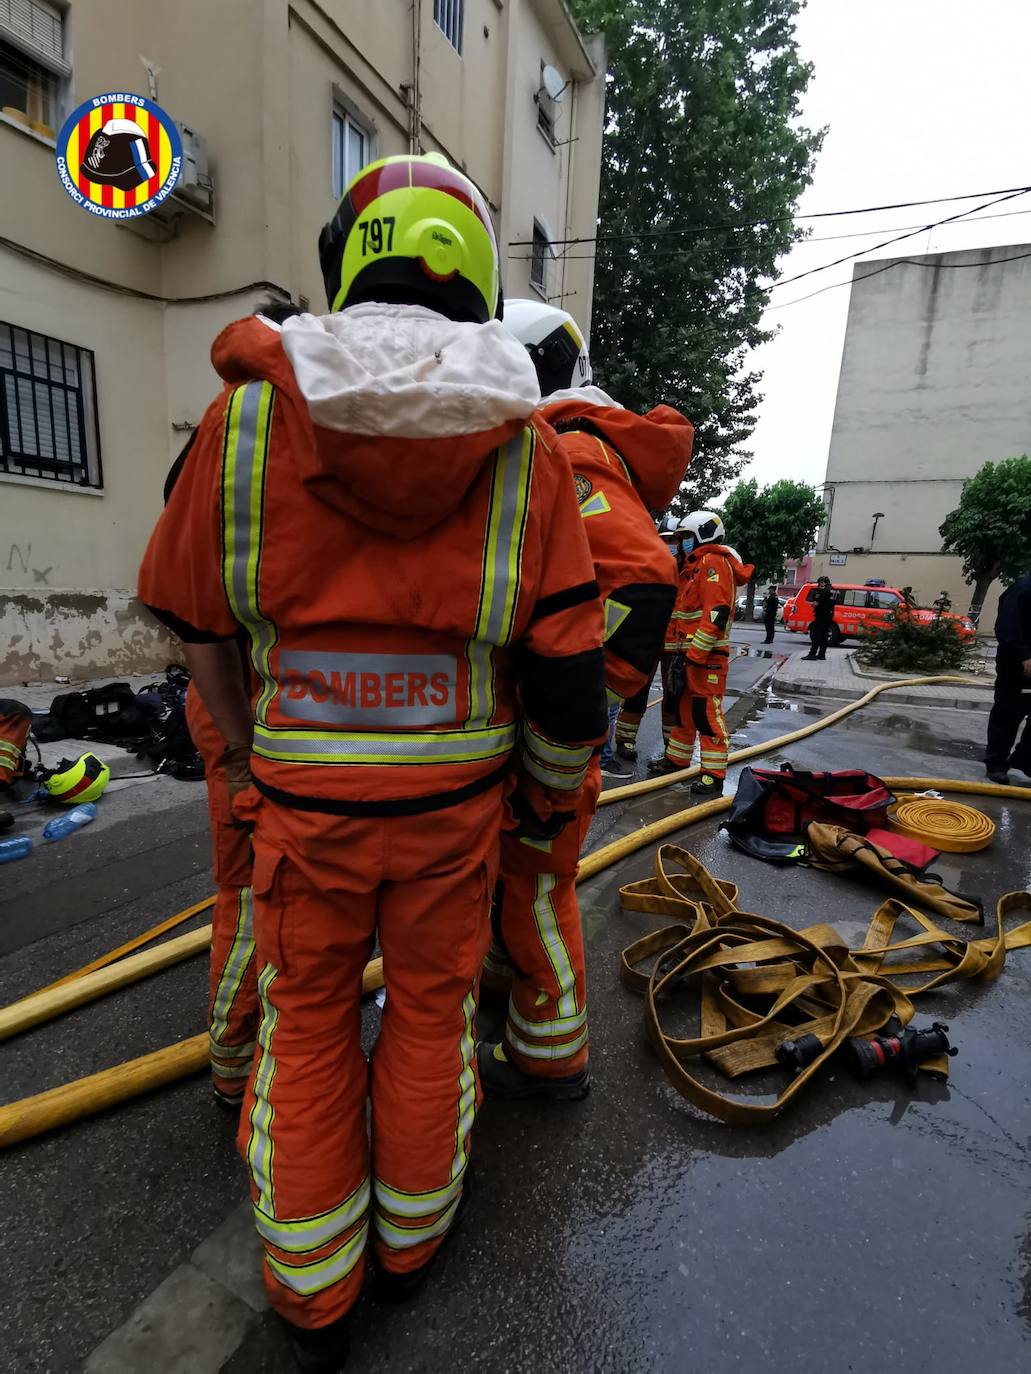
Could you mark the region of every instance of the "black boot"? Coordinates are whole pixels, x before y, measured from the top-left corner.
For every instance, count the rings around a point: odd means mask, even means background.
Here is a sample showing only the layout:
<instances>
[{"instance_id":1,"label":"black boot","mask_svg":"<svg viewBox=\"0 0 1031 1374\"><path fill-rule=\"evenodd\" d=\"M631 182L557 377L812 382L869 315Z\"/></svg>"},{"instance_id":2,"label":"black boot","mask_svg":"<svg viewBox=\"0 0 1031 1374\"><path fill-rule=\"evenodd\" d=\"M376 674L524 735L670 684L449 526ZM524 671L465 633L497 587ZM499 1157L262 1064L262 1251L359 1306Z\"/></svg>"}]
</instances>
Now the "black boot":
<instances>
[{"instance_id":1,"label":"black boot","mask_svg":"<svg viewBox=\"0 0 1031 1374\"><path fill-rule=\"evenodd\" d=\"M629 762L636 763L638 756L638 752L636 746L623 742L619 742L616 747L616 752L617 756Z\"/></svg>"},{"instance_id":2,"label":"black boot","mask_svg":"<svg viewBox=\"0 0 1031 1374\"><path fill-rule=\"evenodd\" d=\"M654 776L663 775L683 771L684 766L670 759L666 753L652 758L647 765L648 774Z\"/></svg>"},{"instance_id":3,"label":"black boot","mask_svg":"<svg viewBox=\"0 0 1031 1374\"><path fill-rule=\"evenodd\" d=\"M724 790L724 780L708 773L704 773L693 783L690 794L702 800L712 799L722 795Z\"/></svg>"},{"instance_id":4,"label":"black boot","mask_svg":"<svg viewBox=\"0 0 1031 1374\"><path fill-rule=\"evenodd\" d=\"M310 1329L300 1327L280 1316L279 1320L286 1334L297 1368L304 1374L336 1374L344 1369L349 1355L350 1339L349 1330L350 1320L349 1314L325 1327Z\"/></svg>"},{"instance_id":5,"label":"black boot","mask_svg":"<svg viewBox=\"0 0 1031 1374\"><path fill-rule=\"evenodd\" d=\"M588 1066L576 1074L560 1077L542 1077L524 1072L509 1060L502 1045L482 1042L477 1046L477 1058L481 1083L486 1097L498 1100L511 1101L537 1097L547 1098L556 1101L575 1101L584 1098L590 1092L590 1071Z\"/></svg>"}]
</instances>

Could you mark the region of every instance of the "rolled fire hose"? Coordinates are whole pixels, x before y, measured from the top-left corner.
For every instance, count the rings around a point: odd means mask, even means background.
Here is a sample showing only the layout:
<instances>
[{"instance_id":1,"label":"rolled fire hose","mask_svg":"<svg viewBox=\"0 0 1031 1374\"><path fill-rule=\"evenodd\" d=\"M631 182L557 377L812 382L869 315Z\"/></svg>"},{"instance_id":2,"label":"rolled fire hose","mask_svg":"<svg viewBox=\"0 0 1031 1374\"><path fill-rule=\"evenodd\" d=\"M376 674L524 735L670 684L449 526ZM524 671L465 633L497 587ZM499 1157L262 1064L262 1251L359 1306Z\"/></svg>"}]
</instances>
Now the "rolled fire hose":
<instances>
[{"instance_id":1,"label":"rolled fire hose","mask_svg":"<svg viewBox=\"0 0 1031 1374\"><path fill-rule=\"evenodd\" d=\"M646 826L593 852L581 862L576 882L581 883L623 858L677 830L730 808L733 798L721 797L692 807ZM879 685L859 699L800 730L732 754L731 761L738 762L765 754L829 727L867 704L883 692L909 686L948 683L967 684L965 679L949 675L909 679ZM48 1110L30 1113L28 1121L19 1109L51 1096L44 1094L0 1107L0 1148L16 1141L5 1134L10 1121L21 1120L17 1140L23 1140L111 1104L108 1098L95 1108L84 1107L80 1101L57 1118ZM920 778L885 778L889 786L912 791L932 789L1028 800L1031 793L1026 789L997 784ZM602 794L602 803L654 791L699 774L697 767ZM154 1067L159 1076L150 1081L144 1073L129 1091L115 1100L122 1100L202 1068L208 1062L195 1063L186 1058L179 1060L179 1072L169 1077L167 1064ZM121 1065L77 1082L92 1085L91 1092L103 1091L98 1081L108 1074L118 1076ZM76 1087L75 1083L64 1086L68 1089Z\"/></svg>"},{"instance_id":2,"label":"rolled fire hose","mask_svg":"<svg viewBox=\"0 0 1031 1374\"><path fill-rule=\"evenodd\" d=\"M902 796L888 812L892 830L941 851L949 853L968 853L982 850L990 844L996 833L995 824L988 816L972 807L938 798L918 796Z\"/></svg>"}]
</instances>

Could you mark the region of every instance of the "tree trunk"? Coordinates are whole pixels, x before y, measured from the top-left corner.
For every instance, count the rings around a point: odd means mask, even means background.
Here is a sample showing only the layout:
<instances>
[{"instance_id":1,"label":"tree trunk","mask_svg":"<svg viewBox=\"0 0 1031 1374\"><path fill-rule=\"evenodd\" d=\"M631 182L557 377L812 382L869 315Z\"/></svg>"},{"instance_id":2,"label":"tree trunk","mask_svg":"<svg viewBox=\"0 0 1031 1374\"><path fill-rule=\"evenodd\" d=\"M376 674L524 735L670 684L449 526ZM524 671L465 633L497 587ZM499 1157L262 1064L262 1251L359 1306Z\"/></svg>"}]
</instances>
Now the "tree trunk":
<instances>
[{"instance_id":1,"label":"tree trunk","mask_svg":"<svg viewBox=\"0 0 1031 1374\"><path fill-rule=\"evenodd\" d=\"M748 583L746 592L745 623L749 624L753 623L754 611L754 603L756 588L756 581L754 577Z\"/></svg>"},{"instance_id":2,"label":"tree trunk","mask_svg":"<svg viewBox=\"0 0 1031 1374\"><path fill-rule=\"evenodd\" d=\"M974 621L975 625L979 624L979 620L987 593L998 572L998 566L989 571L979 574L974 581L971 604L968 613L969 617Z\"/></svg>"}]
</instances>

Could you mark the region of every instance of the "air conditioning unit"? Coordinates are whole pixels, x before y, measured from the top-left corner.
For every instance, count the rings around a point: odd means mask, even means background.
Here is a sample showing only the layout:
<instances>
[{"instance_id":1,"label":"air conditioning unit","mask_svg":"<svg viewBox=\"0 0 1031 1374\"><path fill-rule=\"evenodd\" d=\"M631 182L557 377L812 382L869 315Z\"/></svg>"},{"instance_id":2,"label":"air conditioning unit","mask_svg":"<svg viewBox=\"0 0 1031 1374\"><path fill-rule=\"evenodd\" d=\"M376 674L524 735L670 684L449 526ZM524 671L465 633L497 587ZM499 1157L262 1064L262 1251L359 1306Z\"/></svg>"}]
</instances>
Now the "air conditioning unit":
<instances>
[{"instance_id":1,"label":"air conditioning unit","mask_svg":"<svg viewBox=\"0 0 1031 1374\"><path fill-rule=\"evenodd\" d=\"M123 222L125 227L140 236L153 242L167 242L176 237L186 214L192 214L214 225L214 182L210 173L207 145L204 137L180 121L176 121L183 149L182 170L175 189L161 204L143 216Z\"/></svg>"}]
</instances>

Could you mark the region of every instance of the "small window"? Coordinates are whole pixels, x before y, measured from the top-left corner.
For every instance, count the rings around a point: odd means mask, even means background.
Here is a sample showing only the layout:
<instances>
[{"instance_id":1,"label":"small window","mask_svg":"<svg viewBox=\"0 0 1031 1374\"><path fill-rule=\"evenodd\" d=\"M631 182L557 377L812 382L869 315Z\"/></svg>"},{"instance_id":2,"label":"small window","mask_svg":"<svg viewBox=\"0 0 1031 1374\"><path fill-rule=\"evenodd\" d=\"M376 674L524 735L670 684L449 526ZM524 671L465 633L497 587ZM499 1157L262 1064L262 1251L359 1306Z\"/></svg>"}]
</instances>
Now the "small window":
<instances>
[{"instance_id":1,"label":"small window","mask_svg":"<svg viewBox=\"0 0 1031 1374\"><path fill-rule=\"evenodd\" d=\"M532 286L542 294L546 294L546 284L547 262L551 252L549 237L541 225L535 219L533 227L530 263L530 279Z\"/></svg>"},{"instance_id":2,"label":"small window","mask_svg":"<svg viewBox=\"0 0 1031 1374\"><path fill-rule=\"evenodd\" d=\"M866 593L864 589L859 589L853 588L845 590L843 594L838 598L838 603L850 607L860 607L864 608L867 606Z\"/></svg>"},{"instance_id":3,"label":"small window","mask_svg":"<svg viewBox=\"0 0 1031 1374\"><path fill-rule=\"evenodd\" d=\"M457 52L462 53L464 27L464 0L434 0L434 21Z\"/></svg>"},{"instance_id":4,"label":"small window","mask_svg":"<svg viewBox=\"0 0 1031 1374\"><path fill-rule=\"evenodd\" d=\"M95 394L94 356L89 350L0 322L0 472L51 480L57 483L97 488L102 486Z\"/></svg>"},{"instance_id":5,"label":"small window","mask_svg":"<svg viewBox=\"0 0 1031 1374\"><path fill-rule=\"evenodd\" d=\"M556 105L543 89L537 94L538 127L549 143L554 147L556 143L555 125L556 119Z\"/></svg>"},{"instance_id":6,"label":"small window","mask_svg":"<svg viewBox=\"0 0 1031 1374\"><path fill-rule=\"evenodd\" d=\"M784 581L784 585L794 587L796 584L796 580L797 570L794 568L788 568L785 573Z\"/></svg>"},{"instance_id":7,"label":"small window","mask_svg":"<svg viewBox=\"0 0 1031 1374\"><path fill-rule=\"evenodd\" d=\"M368 130L347 112L339 109L333 113L332 138L333 189L335 199L339 200L353 179L370 160L371 137Z\"/></svg>"},{"instance_id":8,"label":"small window","mask_svg":"<svg viewBox=\"0 0 1031 1374\"><path fill-rule=\"evenodd\" d=\"M0 39L0 112L46 137L54 138L57 122L57 79L54 74ZM0 0L0 17L3 12Z\"/></svg>"},{"instance_id":9,"label":"small window","mask_svg":"<svg viewBox=\"0 0 1031 1374\"><path fill-rule=\"evenodd\" d=\"M900 597L896 593L888 591L872 591L867 594L867 604L869 608L891 611L895 610L900 602Z\"/></svg>"}]
</instances>

